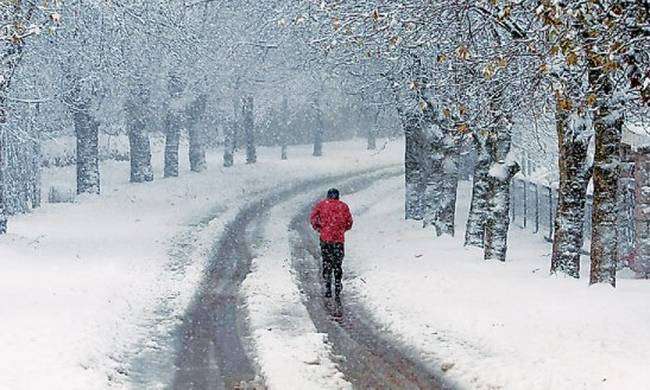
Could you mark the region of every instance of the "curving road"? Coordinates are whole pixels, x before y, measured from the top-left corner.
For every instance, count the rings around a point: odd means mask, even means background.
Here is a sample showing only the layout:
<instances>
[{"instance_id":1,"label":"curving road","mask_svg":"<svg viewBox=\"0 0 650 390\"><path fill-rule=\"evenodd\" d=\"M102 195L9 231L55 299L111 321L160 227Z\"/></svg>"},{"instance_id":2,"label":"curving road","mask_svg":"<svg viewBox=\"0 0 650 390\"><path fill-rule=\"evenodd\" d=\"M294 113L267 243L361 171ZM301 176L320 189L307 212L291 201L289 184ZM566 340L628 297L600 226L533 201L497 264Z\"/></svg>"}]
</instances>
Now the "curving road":
<instances>
[{"instance_id":1,"label":"curving road","mask_svg":"<svg viewBox=\"0 0 650 390\"><path fill-rule=\"evenodd\" d=\"M176 337L175 368L171 388L180 390L203 389L260 389L265 387L258 368L251 359L249 336L245 320L246 316L239 289L250 269L253 248L261 240L260 233L270 209L281 202L303 193L321 189L336 182L347 193L366 188L375 181L400 174L398 170L386 168L343 176L322 178L303 182L282 191L275 192L258 201L249 203L226 228L225 232L214 248L210 266L193 301L184 316ZM444 388L434 377L399 348L390 345L367 319L362 309L346 302L340 307L327 307L320 297L316 244L306 225L309 204L304 207L291 224L300 234L293 244L294 264L300 275L301 286L308 297L307 308L318 330L328 334L336 353L344 357L340 365L346 377L357 388L439 389Z\"/></svg>"}]
</instances>

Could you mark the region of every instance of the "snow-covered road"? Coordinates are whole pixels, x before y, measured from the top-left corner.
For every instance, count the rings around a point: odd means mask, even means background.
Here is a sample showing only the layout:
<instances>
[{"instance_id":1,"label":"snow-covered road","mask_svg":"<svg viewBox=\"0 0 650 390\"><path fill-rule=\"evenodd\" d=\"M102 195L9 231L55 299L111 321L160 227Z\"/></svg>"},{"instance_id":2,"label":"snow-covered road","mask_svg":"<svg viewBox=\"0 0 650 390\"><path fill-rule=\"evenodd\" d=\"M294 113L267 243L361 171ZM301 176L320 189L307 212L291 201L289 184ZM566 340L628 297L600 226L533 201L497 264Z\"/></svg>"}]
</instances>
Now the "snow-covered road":
<instances>
[{"instance_id":1,"label":"snow-covered road","mask_svg":"<svg viewBox=\"0 0 650 390\"><path fill-rule=\"evenodd\" d=\"M245 205L260 199L267 193L289 187L303 180L354 173L400 163L402 143L391 143L381 152L365 153L363 140L328 144L323 158L312 158L310 147L294 147L289 161L281 161L275 148L260 148L258 165L243 165L239 155L235 168L222 169L220 152L208 155L209 170L200 174L188 173L186 162L182 161L182 177L138 185L128 184L128 162L107 162L102 165L103 193L100 197L85 197L72 204L48 204L28 215L12 218L9 234L0 238L0 318L0 389L14 390L52 388L79 389L130 388L164 388L173 378L174 352L179 346L170 338L181 323L204 274L214 244ZM44 172L44 188L74 186L75 167L50 169ZM162 149L155 149L153 159L156 177L162 176Z\"/></svg>"},{"instance_id":2,"label":"snow-covered road","mask_svg":"<svg viewBox=\"0 0 650 390\"><path fill-rule=\"evenodd\" d=\"M371 183L383 177L372 174L375 170L334 177L325 176L297 183L285 190L273 191L262 198L245 206L226 228L217 245L208 265L206 274L181 324L178 335L180 346L176 353L175 364L175 374L172 387L176 389L230 389L240 386L258 387L263 385L257 365L250 358L251 352L246 311L242 301L246 298L240 292L241 284L250 272L250 266L255 256L255 248L264 238L263 230L266 223L271 223L278 229L282 229L282 222L269 217L268 213L279 203L288 204L297 207L299 198L305 194L321 193L327 187L349 181L351 177L362 177L351 183ZM273 242L275 246L283 242Z\"/></svg>"}]
</instances>

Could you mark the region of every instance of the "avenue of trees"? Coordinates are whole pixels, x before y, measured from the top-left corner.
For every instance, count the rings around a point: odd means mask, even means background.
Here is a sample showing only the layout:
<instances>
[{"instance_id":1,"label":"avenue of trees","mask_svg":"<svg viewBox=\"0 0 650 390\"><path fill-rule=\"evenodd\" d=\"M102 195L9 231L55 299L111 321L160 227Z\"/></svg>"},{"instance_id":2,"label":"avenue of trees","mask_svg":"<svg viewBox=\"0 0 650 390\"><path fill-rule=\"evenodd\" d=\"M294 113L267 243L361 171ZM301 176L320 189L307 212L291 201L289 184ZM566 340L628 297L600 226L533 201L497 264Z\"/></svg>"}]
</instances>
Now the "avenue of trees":
<instances>
[{"instance_id":1,"label":"avenue of trees","mask_svg":"<svg viewBox=\"0 0 650 390\"><path fill-rule=\"evenodd\" d=\"M625 123L647 119L647 105L650 99L650 46L649 7L646 1L609 0L573 1L524 0L428 1L408 0L397 2L368 1L307 3L296 18L306 17L315 32L308 43L326 53L331 64L363 73L370 88L382 89L388 103L398 112L406 139L406 218L422 220L425 226L433 226L436 234L453 233L459 150L469 143L476 155L470 215L467 222L466 244L484 248L485 259L506 261L510 181L520 168L512 156L514 123L529 123L526 132L536 132L533 118L542 118L555 128L560 178L551 271L579 278L580 257L584 241L583 228L588 182L593 181L593 204L590 283L616 283L617 258L617 195L620 172L621 137Z\"/></svg>"},{"instance_id":2,"label":"avenue of trees","mask_svg":"<svg viewBox=\"0 0 650 390\"><path fill-rule=\"evenodd\" d=\"M256 163L258 145L282 145L282 158L290 157L289 144L314 142L314 155L323 153L322 141L339 139L361 131L361 123L366 121L362 97L338 90L339 80L328 74L313 58L303 54L309 50L289 29L282 28L280 21L287 5L281 1L115 1L93 0L45 1L20 0L1 2L3 59L0 77L0 233L6 233L8 216L40 206L41 145L44 141L71 134L76 140L76 154L72 160L77 169L76 194L100 194L101 188L99 143L102 136L125 135L128 139L131 183L140 183L155 180L152 165L152 136L164 139L164 177L179 176L179 160L186 159L194 173L206 170L206 148L224 144L224 166L232 166L234 149L244 149L247 163ZM183 142L189 144L188 156L180 156Z\"/></svg>"},{"instance_id":3,"label":"avenue of trees","mask_svg":"<svg viewBox=\"0 0 650 390\"><path fill-rule=\"evenodd\" d=\"M247 163L256 163L258 145L279 145L278 158L289 158L288 144L313 142L313 156L322 155L324 139L355 133L366 137L372 150L380 133L405 135L405 218L419 220L436 235L453 234L460 153L469 150L475 155L472 198L465 239L466 245L482 247L486 260L506 261L511 180L521 170L512 150L530 148L543 137L556 143L559 195L550 272L579 277L585 205L589 183L593 182L593 205L590 283L617 283L617 194L619 182L621 138L624 126L647 118L650 95L650 34L648 2L639 0L550 1L542 0L340 1L220 0L45 1L17 0L1 2L3 59L0 70L0 234L7 232L7 215L40 206L40 141L71 129L76 139L77 194L101 193L98 146L101 133L127 134L132 183L154 181L150 136L158 131L164 138L164 177L179 176L179 158L187 158L194 173L206 170L206 147L223 144L223 166L233 166L235 148L244 149ZM180 144L185 138L189 144L188 157L180 156Z\"/></svg>"}]
</instances>

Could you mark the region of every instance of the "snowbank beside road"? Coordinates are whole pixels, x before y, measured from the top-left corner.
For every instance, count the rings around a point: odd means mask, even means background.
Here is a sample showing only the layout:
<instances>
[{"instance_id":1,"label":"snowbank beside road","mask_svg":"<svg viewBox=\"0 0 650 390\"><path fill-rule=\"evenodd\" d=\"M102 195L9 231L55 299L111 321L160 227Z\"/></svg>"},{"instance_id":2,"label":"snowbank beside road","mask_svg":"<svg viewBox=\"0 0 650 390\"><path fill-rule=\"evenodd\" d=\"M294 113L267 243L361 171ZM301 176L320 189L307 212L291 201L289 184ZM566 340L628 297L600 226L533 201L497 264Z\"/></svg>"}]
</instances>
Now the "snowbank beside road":
<instances>
[{"instance_id":1,"label":"snowbank beside road","mask_svg":"<svg viewBox=\"0 0 650 390\"><path fill-rule=\"evenodd\" d=\"M108 162L102 165L102 196L83 198L76 204L50 204L30 214L10 219L10 234L0 237L0 361L0 389L37 389L46 388L91 389L127 386L133 375L127 362L142 348L160 348L150 336L160 332L159 327L171 327L192 296L202 273L202 266L211 244L227 221L243 204L262 193L297 180L360 170L401 161L401 143L394 143L381 153L365 153L362 140L352 142L327 144L324 158L311 158L309 146L292 149L289 161L279 161L277 149L260 149L259 164L221 168L220 154L209 155L209 170L200 174L186 172L176 179L159 179L152 183L133 185L128 183L128 163ZM74 187L74 167L44 171L44 189L52 183ZM155 168L158 179L163 168L159 164ZM155 154L154 161L162 162L162 156Z\"/></svg>"},{"instance_id":2,"label":"snowbank beside road","mask_svg":"<svg viewBox=\"0 0 650 390\"><path fill-rule=\"evenodd\" d=\"M347 293L359 299L396 340L413 350L436 370L452 381L470 389L644 389L650 381L650 373L647 369L650 358L650 283L640 280L620 280L616 290L606 286L588 287L586 277L579 281L550 277L548 273L550 246L539 238L515 227L511 230L508 263L484 263L481 250L463 248L464 225L470 188L462 182L457 223L459 230L457 238L434 238L434 232L421 229L421 223L403 221L403 180L394 179L347 198L357 218L354 229L349 236L344 266L350 278L346 283ZM582 270L589 271L585 263Z\"/></svg>"}]
</instances>

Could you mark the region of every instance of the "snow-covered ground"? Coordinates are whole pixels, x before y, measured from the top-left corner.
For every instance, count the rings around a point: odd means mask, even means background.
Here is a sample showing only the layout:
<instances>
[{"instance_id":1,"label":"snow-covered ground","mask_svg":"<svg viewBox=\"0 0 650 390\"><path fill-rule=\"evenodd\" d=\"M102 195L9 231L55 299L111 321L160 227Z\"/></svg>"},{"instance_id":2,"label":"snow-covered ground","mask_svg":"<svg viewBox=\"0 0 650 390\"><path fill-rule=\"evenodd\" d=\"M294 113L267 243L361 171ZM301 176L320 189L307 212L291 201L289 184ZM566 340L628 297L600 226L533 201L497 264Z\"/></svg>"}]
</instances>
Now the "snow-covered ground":
<instances>
[{"instance_id":1,"label":"snow-covered ground","mask_svg":"<svg viewBox=\"0 0 650 390\"><path fill-rule=\"evenodd\" d=\"M508 263L484 263L480 250L463 248L462 240L470 188L468 183L461 183L457 222L459 230L456 238L433 238L434 232L421 229L420 223L403 221L403 180L393 179L379 184L368 190L346 198L357 215L354 230L349 234L345 270L349 274L345 292L358 298L386 328L388 335L411 348L435 370L444 372L444 377L462 387L474 389L639 389L650 386L650 336L650 285L644 280L620 280L616 289L606 286L587 287L587 278L576 280L552 277L548 274L550 246L540 238L515 227L511 229ZM582 266L585 277L588 266L586 262Z\"/></svg>"},{"instance_id":2,"label":"snow-covered ground","mask_svg":"<svg viewBox=\"0 0 650 390\"><path fill-rule=\"evenodd\" d=\"M260 149L259 164L248 166L241 163L230 169L221 168L220 153L209 154L209 170L200 174L190 174L184 164L181 178L161 179L161 153L154 153L156 182L136 185L128 184L128 162L107 162L102 164L102 196L85 197L72 204L50 204L30 214L10 219L10 234L0 237L0 377L0 389L41 389L45 388L90 389L111 387L128 387L129 376L127 362L143 344L156 343L149 335L160 332L160 327L172 327L189 302L200 279L208 252L226 224L244 204L266 191L288 185L294 181L328 175L346 173L397 163L401 160L402 144L393 142L380 152L366 153L364 141L326 144L324 158L312 158L309 147L291 148L289 161L279 161L277 149ZM74 189L74 167L45 170L43 178L45 192L51 186Z\"/></svg>"},{"instance_id":3,"label":"snow-covered ground","mask_svg":"<svg viewBox=\"0 0 650 390\"><path fill-rule=\"evenodd\" d=\"M260 149L260 162L253 167L239 163L232 169L222 169L219 153L209 154L209 171L199 174L183 173L180 177L139 185L128 184L128 163L107 162L102 165L103 193L100 197L85 197L72 204L46 204L43 209L10 220L10 234L0 238L0 390L56 388L75 389L129 388L132 377L129 364L143 348L158 348L155 336L173 328L194 294L211 249L226 225L246 203L297 181L400 163L403 144L391 143L382 152L366 153L363 141L328 144L325 158L314 159L308 147L292 148L289 161L279 161L276 149ZM462 238L470 187L462 182L458 206L458 238L433 238L433 232L422 229L419 223L403 221L403 177L383 181L357 194L345 196L356 217L354 230L348 235L345 295L359 300L386 329L386 336L402 343L451 382L470 389L640 389L650 384L650 326L650 286L646 281L623 279L616 290L606 286L588 287L585 281L548 277L549 244L515 227L511 230L508 263L484 263L480 250L462 248ZM309 318L291 266L288 222L315 193L305 193L275 206L268 217L263 240L243 289L249 313L256 359L270 388L344 388L349 386L337 368L325 336L317 332ZM43 187L74 188L74 167L46 170ZM156 172L160 178L160 151L155 152Z\"/></svg>"}]
</instances>

